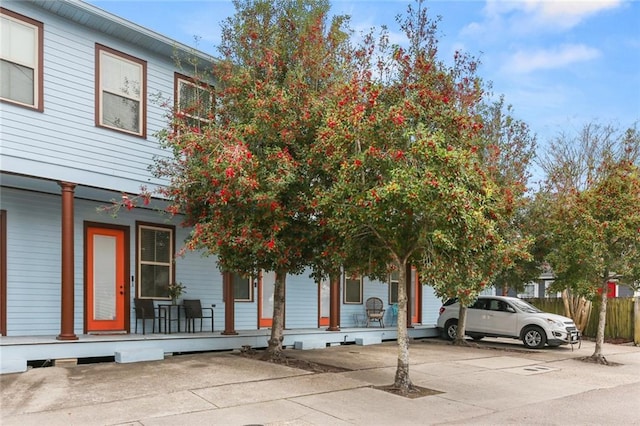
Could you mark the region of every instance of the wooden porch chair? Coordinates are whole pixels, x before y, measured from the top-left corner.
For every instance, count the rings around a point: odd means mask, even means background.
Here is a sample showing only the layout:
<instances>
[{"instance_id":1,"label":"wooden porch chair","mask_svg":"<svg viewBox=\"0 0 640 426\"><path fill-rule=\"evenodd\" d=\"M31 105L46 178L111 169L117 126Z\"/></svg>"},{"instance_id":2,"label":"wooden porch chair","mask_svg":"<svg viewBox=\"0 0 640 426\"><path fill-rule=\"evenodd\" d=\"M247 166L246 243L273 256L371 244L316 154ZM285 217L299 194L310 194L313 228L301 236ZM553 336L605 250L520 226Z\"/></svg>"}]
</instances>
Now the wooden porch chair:
<instances>
[{"instance_id":1,"label":"wooden porch chair","mask_svg":"<svg viewBox=\"0 0 640 426\"><path fill-rule=\"evenodd\" d=\"M186 331L194 333L195 331L195 322L198 318L200 322L200 333L203 329L203 319L211 319L211 332L214 332L214 313L213 309L214 305L210 308L202 308L200 299L183 299L183 305L186 322ZM210 311L210 316L205 316L204 311Z\"/></svg>"},{"instance_id":2,"label":"wooden porch chair","mask_svg":"<svg viewBox=\"0 0 640 426\"><path fill-rule=\"evenodd\" d=\"M371 297L366 300L366 312L367 322L366 326L369 327L371 323L376 321L379 323L381 328L384 328L384 313L385 311L383 302L380 298L376 297Z\"/></svg>"},{"instance_id":3,"label":"wooden porch chair","mask_svg":"<svg viewBox=\"0 0 640 426\"><path fill-rule=\"evenodd\" d=\"M138 321L141 320L142 322L142 328L143 334L146 334L145 324L147 320L152 320L152 332L155 333L155 329L156 319L158 319L157 312L158 314L158 308L156 308L152 299L143 299L135 298L134 301L135 323L135 333L137 334L138 325Z\"/></svg>"}]
</instances>

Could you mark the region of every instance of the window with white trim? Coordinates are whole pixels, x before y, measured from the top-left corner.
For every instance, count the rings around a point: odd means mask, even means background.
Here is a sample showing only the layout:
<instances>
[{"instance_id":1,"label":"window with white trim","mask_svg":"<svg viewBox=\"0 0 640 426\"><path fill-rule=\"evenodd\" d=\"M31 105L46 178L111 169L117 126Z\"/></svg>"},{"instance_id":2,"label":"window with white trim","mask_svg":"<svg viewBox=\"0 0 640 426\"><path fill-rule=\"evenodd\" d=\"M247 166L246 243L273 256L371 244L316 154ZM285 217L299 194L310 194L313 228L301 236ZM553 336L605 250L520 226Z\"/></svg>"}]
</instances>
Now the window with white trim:
<instances>
[{"instance_id":1,"label":"window with white trim","mask_svg":"<svg viewBox=\"0 0 640 426\"><path fill-rule=\"evenodd\" d=\"M398 303L399 276L399 272L394 270L389 276L389 304L393 304Z\"/></svg>"},{"instance_id":2,"label":"window with white trim","mask_svg":"<svg viewBox=\"0 0 640 426\"><path fill-rule=\"evenodd\" d=\"M96 78L97 91L96 125L121 131L140 136L146 137L145 121L146 107L146 62L141 60L98 44L96 44L97 77Z\"/></svg>"},{"instance_id":3,"label":"window with white trim","mask_svg":"<svg viewBox=\"0 0 640 426\"><path fill-rule=\"evenodd\" d=\"M361 276L350 276L346 275L344 283L344 304L363 304L363 284Z\"/></svg>"},{"instance_id":4,"label":"window with white trim","mask_svg":"<svg viewBox=\"0 0 640 426\"><path fill-rule=\"evenodd\" d=\"M43 24L39 22L0 7L0 98L1 100L43 111L42 92L43 87L42 72Z\"/></svg>"},{"instance_id":5,"label":"window with white trim","mask_svg":"<svg viewBox=\"0 0 640 426\"><path fill-rule=\"evenodd\" d=\"M201 128L211 120L213 109L213 88L205 83L196 81L195 79L175 73L175 87L177 104L176 107L178 112L183 115L189 127Z\"/></svg>"},{"instance_id":6,"label":"window with white trim","mask_svg":"<svg viewBox=\"0 0 640 426\"><path fill-rule=\"evenodd\" d=\"M173 257L174 259L174 229L170 227L138 224L137 226L138 296L142 298L169 299L168 286L172 282L175 275Z\"/></svg>"}]
</instances>

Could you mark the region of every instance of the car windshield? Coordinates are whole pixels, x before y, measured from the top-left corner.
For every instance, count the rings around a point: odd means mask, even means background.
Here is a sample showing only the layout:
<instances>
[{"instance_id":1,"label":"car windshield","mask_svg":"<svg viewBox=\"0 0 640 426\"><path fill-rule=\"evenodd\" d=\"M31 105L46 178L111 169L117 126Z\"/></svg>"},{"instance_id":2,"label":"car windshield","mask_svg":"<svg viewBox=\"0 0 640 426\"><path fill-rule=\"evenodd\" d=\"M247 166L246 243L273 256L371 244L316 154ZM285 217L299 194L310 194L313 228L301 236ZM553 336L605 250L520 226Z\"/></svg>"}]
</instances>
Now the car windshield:
<instances>
[{"instance_id":1,"label":"car windshield","mask_svg":"<svg viewBox=\"0 0 640 426\"><path fill-rule=\"evenodd\" d=\"M542 312L541 310L532 305L525 301L518 299L510 300L510 302L514 305L520 310L527 313L538 313Z\"/></svg>"}]
</instances>

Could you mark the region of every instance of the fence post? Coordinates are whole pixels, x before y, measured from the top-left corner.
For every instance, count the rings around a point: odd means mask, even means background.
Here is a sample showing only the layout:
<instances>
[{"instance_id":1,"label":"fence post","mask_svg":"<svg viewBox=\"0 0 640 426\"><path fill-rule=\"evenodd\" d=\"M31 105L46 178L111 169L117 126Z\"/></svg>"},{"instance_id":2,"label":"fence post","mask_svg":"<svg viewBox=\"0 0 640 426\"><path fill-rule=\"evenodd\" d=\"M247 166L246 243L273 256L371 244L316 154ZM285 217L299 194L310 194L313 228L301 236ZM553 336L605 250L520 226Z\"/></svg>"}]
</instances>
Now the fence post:
<instances>
[{"instance_id":1,"label":"fence post","mask_svg":"<svg viewBox=\"0 0 640 426\"><path fill-rule=\"evenodd\" d=\"M636 346L640 346L640 296L636 296L634 299L634 343Z\"/></svg>"}]
</instances>

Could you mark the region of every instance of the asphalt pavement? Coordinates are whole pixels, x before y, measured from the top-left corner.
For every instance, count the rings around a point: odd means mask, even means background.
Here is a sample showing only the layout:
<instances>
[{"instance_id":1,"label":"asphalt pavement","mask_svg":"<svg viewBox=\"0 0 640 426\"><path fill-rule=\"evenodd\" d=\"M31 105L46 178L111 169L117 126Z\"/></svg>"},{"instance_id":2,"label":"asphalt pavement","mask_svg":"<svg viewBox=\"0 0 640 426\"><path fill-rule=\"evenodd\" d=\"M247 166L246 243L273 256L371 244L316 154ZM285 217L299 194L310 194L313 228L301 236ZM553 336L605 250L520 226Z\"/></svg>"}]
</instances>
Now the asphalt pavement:
<instances>
[{"instance_id":1,"label":"asphalt pavement","mask_svg":"<svg viewBox=\"0 0 640 426\"><path fill-rule=\"evenodd\" d=\"M605 344L603 354L614 366L597 365L577 360L594 352L594 342L583 341L581 348L560 347L531 351L515 340L484 339L477 347L456 347L436 338L412 341L410 348L410 378L414 384L438 392L432 395L413 399L400 396L374 388L393 383L397 361L397 347L395 342L366 346L347 345L311 350L285 350L288 356L344 368L343 372L317 373L243 357L233 352L217 352L169 356L162 361L121 364L111 362L63 367L33 368L24 373L0 375L0 422L2 426L19 425L301 425L515 425L526 424L549 425L640 425L640 347Z\"/></svg>"}]
</instances>

